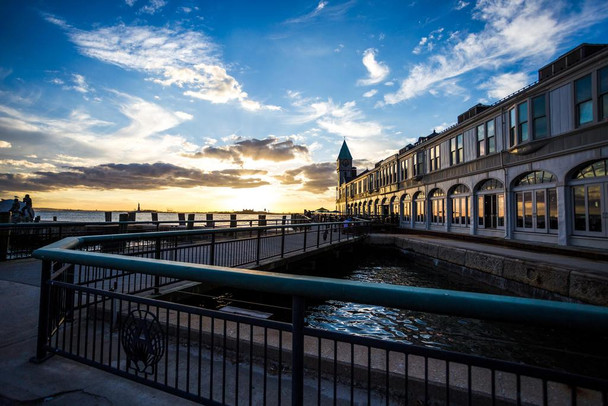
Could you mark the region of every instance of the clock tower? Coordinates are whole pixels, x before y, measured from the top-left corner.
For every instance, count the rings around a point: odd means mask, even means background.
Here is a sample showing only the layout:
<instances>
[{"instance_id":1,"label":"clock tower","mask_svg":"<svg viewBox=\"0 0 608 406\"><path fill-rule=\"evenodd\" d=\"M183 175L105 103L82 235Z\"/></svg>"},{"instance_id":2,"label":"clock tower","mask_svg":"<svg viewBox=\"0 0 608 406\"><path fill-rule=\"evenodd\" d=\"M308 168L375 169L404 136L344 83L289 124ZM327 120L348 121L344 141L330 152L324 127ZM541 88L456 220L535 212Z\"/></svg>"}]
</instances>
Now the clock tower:
<instances>
[{"instance_id":1,"label":"clock tower","mask_svg":"<svg viewBox=\"0 0 608 406\"><path fill-rule=\"evenodd\" d=\"M339 186L343 184L348 182L356 177L356 168L352 167L353 159L350 152L345 140L344 140L337 159L337 171L339 180L338 184Z\"/></svg>"}]
</instances>

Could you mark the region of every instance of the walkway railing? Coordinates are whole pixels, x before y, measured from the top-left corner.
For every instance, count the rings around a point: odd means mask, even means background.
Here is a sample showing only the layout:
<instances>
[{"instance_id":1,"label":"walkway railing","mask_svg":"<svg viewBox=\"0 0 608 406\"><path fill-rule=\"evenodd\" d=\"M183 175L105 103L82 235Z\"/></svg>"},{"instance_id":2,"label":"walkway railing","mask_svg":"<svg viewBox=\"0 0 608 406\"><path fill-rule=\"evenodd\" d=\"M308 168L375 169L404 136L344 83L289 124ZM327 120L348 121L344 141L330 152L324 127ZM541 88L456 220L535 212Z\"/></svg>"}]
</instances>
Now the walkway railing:
<instances>
[{"instance_id":1,"label":"walkway railing","mask_svg":"<svg viewBox=\"0 0 608 406\"><path fill-rule=\"evenodd\" d=\"M134 233L177 230L185 230L205 228L209 229L220 228L237 228L258 226L299 224L305 221L298 219L267 219L233 220L196 220L190 219L159 221L130 221L108 222L56 222L24 223L0 223L0 261L24 258L30 257L34 250L68 237L74 236L97 235L104 235L120 233Z\"/></svg>"},{"instance_id":2,"label":"walkway railing","mask_svg":"<svg viewBox=\"0 0 608 406\"><path fill-rule=\"evenodd\" d=\"M179 231L179 242L162 244L158 256L157 241L171 241L170 233L151 234L150 242L130 241L123 236L70 238L36 251L33 255L43 261L37 360L42 360L49 354L58 354L180 396L207 404L319 404L348 402L354 404L548 404L557 398L565 404L606 404L608 387L607 379L575 375L570 373L343 333L310 328L305 325L305 300L339 300L465 317L558 327L600 334L608 334L608 308L587 305L310 277L168 261L173 246L188 248L196 233ZM166 302L149 295L134 293L188 281L292 296L291 322L281 322L232 310L223 311ZM314 241L314 224L300 241ZM341 228L333 233L348 238L348 233L341 223ZM282 238L283 232L269 232L268 238ZM259 228L251 230L257 242Z\"/></svg>"}]
</instances>

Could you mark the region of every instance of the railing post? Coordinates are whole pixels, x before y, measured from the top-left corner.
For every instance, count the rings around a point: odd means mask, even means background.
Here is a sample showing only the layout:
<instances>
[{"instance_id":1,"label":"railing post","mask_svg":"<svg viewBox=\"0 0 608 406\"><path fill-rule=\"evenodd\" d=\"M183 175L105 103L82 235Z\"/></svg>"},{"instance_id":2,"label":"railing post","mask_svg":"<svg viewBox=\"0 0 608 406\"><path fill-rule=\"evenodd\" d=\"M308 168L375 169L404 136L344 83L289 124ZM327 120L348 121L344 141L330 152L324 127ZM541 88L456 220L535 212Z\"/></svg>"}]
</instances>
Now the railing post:
<instances>
[{"instance_id":1,"label":"railing post","mask_svg":"<svg viewBox=\"0 0 608 406\"><path fill-rule=\"evenodd\" d=\"M304 321L305 303L304 298L297 296L293 296L292 299L292 406L301 406L303 403L303 383L304 375L303 371L304 365L304 335L303 331Z\"/></svg>"},{"instance_id":2,"label":"railing post","mask_svg":"<svg viewBox=\"0 0 608 406\"><path fill-rule=\"evenodd\" d=\"M35 363L40 363L46 360L49 356L47 352L46 346L48 338L50 306L50 286L49 284L51 276L51 262L46 260L42 262L40 293L38 331L36 355L30 360Z\"/></svg>"},{"instance_id":3,"label":"railing post","mask_svg":"<svg viewBox=\"0 0 608 406\"><path fill-rule=\"evenodd\" d=\"M333 240L333 231L334 225L335 224L331 223L329 225L330 234L329 232L330 236L330 245L332 244Z\"/></svg>"},{"instance_id":4,"label":"railing post","mask_svg":"<svg viewBox=\"0 0 608 406\"><path fill-rule=\"evenodd\" d=\"M211 235L211 241L209 257L209 265L215 265L215 248L216 234L214 231Z\"/></svg>"},{"instance_id":5,"label":"railing post","mask_svg":"<svg viewBox=\"0 0 608 406\"><path fill-rule=\"evenodd\" d=\"M304 231L303 246L303 252L306 252L307 238L307 227L305 226L303 227Z\"/></svg>"},{"instance_id":6,"label":"railing post","mask_svg":"<svg viewBox=\"0 0 608 406\"><path fill-rule=\"evenodd\" d=\"M260 263L261 243L261 237L262 231L263 230L259 229L257 231L257 238L256 257L256 265L259 265Z\"/></svg>"},{"instance_id":7,"label":"railing post","mask_svg":"<svg viewBox=\"0 0 608 406\"><path fill-rule=\"evenodd\" d=\"M161 237L157 237L155 241L155 259L160 261L161 257ZM160 277L159 275L155 275L155 277L154 294L158 294L160 293L159 289L160 285Z\"/></svg>"},{"instance_id":8,"label":"railing post","mask_svg":"<svg viewBox=\"0 0 608 406\"><path fill-rule=\"evenodd\" d=\"M284 258L285 246L285 227L282 227L281 238L281 258Z\"/></svg>"},{"instance_id":9,"label":"railing post","mask_svg":"<svg viewBox=\"0 0 608 406\"><path fill-rule=\"evenodd\" d=\"M316 245L318 249L320 245L320 232L321 226L319 225L317 225L317 243Z\"/></svg>"}]
</instances>

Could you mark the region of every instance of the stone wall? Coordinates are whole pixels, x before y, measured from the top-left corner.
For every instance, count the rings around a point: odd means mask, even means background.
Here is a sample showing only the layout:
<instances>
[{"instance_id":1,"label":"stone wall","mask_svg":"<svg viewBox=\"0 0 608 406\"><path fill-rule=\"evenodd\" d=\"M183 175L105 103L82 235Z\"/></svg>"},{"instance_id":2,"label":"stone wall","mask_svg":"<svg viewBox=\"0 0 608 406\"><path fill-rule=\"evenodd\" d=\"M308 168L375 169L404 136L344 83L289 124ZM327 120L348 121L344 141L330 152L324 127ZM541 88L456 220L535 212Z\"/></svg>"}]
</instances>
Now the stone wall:
<instances>
[{"instance_id":1,"label":"stone wall","mask_svg":"<svg viewBox=\"0 0 608 406\"><path fill-rule=\"evenodd\" d=\"M570 266L560 266L544 262L492 254L474 249L475 245L471 243L471 248L458 248L436 242L418 240L404 235L387 235L375 234L369 236L367 243L394 246L407 252L423 265L461 274L473 278L515 294L537 298L578 302L608 306L608 274L602 275L583 269Z\"/></svg>"}]
</instances>

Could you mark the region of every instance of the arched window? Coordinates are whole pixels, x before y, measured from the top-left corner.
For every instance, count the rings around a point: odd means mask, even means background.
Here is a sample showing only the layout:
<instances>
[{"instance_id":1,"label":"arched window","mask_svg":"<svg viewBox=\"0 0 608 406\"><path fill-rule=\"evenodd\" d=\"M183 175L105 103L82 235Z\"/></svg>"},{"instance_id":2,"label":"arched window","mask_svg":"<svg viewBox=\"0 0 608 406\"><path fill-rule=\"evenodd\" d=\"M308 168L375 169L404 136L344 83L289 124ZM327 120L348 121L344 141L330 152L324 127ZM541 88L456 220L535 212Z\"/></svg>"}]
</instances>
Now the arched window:
<instances>
[{"instance_id":1,"label":"arched window","mask_svg":"<svg viewBox=\"0 0 608 406\"><path fill-rule=\"evenodd\" d=\"M430 201L431 205L431 224L442 225L445 223L445 192L441 189L437 188L432 190L429 194Z\"/></svg>"},{"instance_id":2,"label":"arched window","mask_svg":"<svg viewBox=\"0 0 608 406\"><path fill-rule=\"evenodd\" d=\"M504 187L502 183L495 179L488 179L479 184L477 188L477 215L478 227L488 229L504 228Z\"/></svg>"},{"instance_id":3,"label":"arched window","mask_svg":"<svg viewBox=\"0 0 608 406\"><path fill-rule=\"evenodd\" d=\"M608 215L604 214L608 212L608 159L602 159L586 165L575 171L570 181L572 190L573 226L573 233L581 235L590 235L598 237L608 237Z\"/></svg>"},{"instance_id":4,"label":"arched window","mask_svg":"<svg viewBox=\"0 0 608 406\"><path fill-rule=\"evenodd\" d=\"M414 198L414 205L415 211L414 215L416 223L426 223L425 196L425 192L417 192Z\"/></svg>"},{"instance_id":5,"label":"arched window","mask_svg":"<svg viewBox=\"0 0 608 406\"><path fill-rule=\"evenodd\" d=\"M523 231L540 232L556 232L558 228L557 199L557 194L555 186L556 177L548 171L533 171L523 175L515 182L513 187L515 198L516 213L515 228Z\"/></svg>"},{"instance_id":6,"label":"arched window","mask_svg":"<svg viewBox=\"0 0 608 406\"><path fill-rule=\"evenodd\" d=\"M470 190L467 186L460 184L453 187L450 192L449 196L451 203L452 210L451 215L451 225L459 227L469 227L471 214L470 194Z\"/></svg>"}]
</instances>

